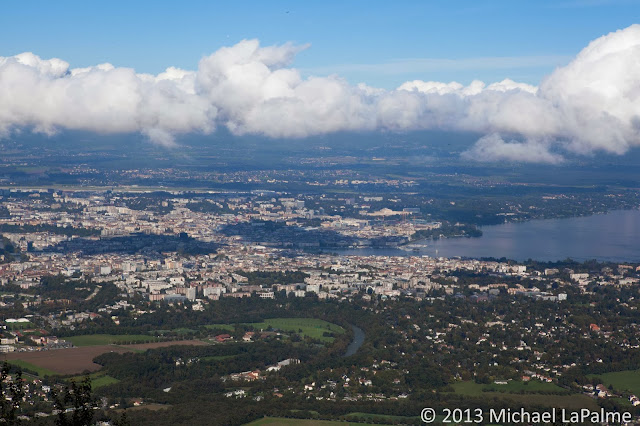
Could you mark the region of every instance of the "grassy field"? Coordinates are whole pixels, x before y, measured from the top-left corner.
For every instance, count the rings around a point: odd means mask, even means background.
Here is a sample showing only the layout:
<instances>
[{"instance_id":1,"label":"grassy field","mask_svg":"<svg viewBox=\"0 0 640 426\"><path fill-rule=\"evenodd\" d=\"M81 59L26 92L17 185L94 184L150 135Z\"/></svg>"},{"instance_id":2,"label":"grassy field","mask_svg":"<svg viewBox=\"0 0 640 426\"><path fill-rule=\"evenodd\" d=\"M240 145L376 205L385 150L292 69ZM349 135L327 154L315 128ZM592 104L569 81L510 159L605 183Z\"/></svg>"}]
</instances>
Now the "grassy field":
<instances>
[{"instance_id":1,"label":"grassy field","mask_svg":"<svg viewBox=\"0 0 640 426\"><path fill-rule=\"evenodd\" d=\"M360 423L355 423L339 421L314 420L306 419L275 418L270 417L266 417L247 424L246 426L266 426L264 425L273 426L372 426L372 424Z\"/></svg>"},{"instance_id":2,"label":"grassy field","mask_svg":"<svg viewBox=\"0 0 640 426\"><path fill-rule=\"evenodd\" d=\"M472 381L459 382L452 385L456 393L469 396L481 396L488 392L521 393L525 392L540 393L558 392L567 394L570 392L554 384L533 380L529 382L511 381L507 385L487 384L479 384Z\"/></svg>"},{"instance_id":3,"label":"grassy field","mask_svg":"<svg viewBox=\"0 0 640 426\"><path fill-rule=\"evenodd\" d=\"M336 334L343 334L345 330L341 327L323 320L310 318L272 318L259 323L251 323L245 325L251 325L256 330L272 328L290 332L297 332L303 335L316 339L331 342L334 338L322 336L326 332L330 332Z\"/></svg>"},{"instance_id":4,"label":"grassy field","mask_svg":"<svg viewBox=\"0 0 640 426\"><path fill-rule=\"evenodd\" d=\"M33 364L22 360L17 359L9 360L7 361L11 364L36 373L40 377L58 375L59 373Z\"/></svg>"},{"instance_id":5,"label":"grassy field","mask_svg":"<svg viewBox=\"0 0 640 426\"><path fill-rule=\"evenodd\" d=\"M102 375L104 376L97 377L96 379L92 379L92 388L95 389L104 386L114 384L119 382L120 380L117 379L107 375Z\"/></svg>"},{"instance_id":6,"label":"grassy field","mask_svg":"<svg viewBox=\"0 0 640 426\"><path fill-rule=\"evenodd\" d=\"M256 330L266 330L270 328L281 330L287 332L296 332L300 334L304 337L309 336L309 337L327 342L333 341L333 337L322 336L326 331L335 334L342 334L345 330L340 326L323 320L310 318L274 318L257 323L242 323L242 325L253 327ZM212 324L205 327L212 329L219 329L227 331L235 331L235 325L229 324Z\"/></svg>"},{"instance_id":7,"label":"grassy field","mask_svg":"<svg viewBox=\"0 0 640 426\"><path fill-rule=\"evenodd\" d=\"M115 344L144 343L147 342L154 342L158 341L158 338L147 335L120 335L98 334L92 335L71 336L64 339L71 342L76 346L93 346Z\"/></svg>"},{"instance_id":8,"label":"grassy field","mask_svg":"<svg viewBox=\"0 0 640 426\"><path fill-rule=\"evenodd\" d=\"M96 389L100 387L120 382L120 380L107 375L102 372L97 372L89 375L91 381L92 389ZM81 382L86 376L79 375L71 378L77 382Z\"/></svg>"},{"instance_id":9,"label":"grassy field","mask_svg":"<svg viewBox=\"0 0 640 426\"><path fill-rule=\"evenodd\" d=\"M17 330L30 329L35 327L34 323L28 322L23 322L21 323L6 323L7 329L12 330Z\"/></svg>"},{"instance_id":10,"label":"grassy field","mask_svg":"<svg viewBox=\"0 0 640 426\"><path fill-rule=\"evenodd\" d=\"M640 370L626 370L628 371L613 372L595 376L599 378L607 386L612 385L616 391L627 391L636 395L640 395Z\"/></svg>"}]
</instances>

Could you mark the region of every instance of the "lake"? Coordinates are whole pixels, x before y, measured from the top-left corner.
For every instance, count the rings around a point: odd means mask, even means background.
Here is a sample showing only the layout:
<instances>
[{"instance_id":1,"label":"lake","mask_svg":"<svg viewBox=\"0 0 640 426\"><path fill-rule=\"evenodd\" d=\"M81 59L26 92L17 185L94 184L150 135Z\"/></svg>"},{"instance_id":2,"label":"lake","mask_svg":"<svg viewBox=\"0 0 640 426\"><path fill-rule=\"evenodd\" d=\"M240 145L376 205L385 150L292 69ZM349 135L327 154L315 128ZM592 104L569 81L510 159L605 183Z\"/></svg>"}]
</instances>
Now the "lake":
<instances>
[{"instance_id":1,"label":"lake","mask_svg":"<svg viewBox=\"0 0 640 426\"><path fill-rule=\"evenodd\" d=\"M607 213L583 217L535 220L482 227L483 236L479 238L451 238L434 241L423 241L428 246L416 251L407 251L396 249L359 249L337 250L337 254L407 256L423 255L445 257L459 256L472 258L489 257L514 259L520 261L531 259L543 261L555 261L570 258L580 261L595 259L602 261L623 262L640 262L640 210L618 210Z\"/></svg>"}]
</instances>

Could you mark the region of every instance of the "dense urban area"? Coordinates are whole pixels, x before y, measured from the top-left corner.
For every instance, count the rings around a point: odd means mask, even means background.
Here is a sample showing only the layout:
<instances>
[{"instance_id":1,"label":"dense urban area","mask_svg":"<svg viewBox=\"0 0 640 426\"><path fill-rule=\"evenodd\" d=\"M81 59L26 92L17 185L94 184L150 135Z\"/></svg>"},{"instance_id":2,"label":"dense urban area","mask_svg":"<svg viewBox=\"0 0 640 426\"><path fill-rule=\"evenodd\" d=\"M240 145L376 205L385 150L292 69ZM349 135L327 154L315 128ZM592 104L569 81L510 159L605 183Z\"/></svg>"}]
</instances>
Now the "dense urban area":
<instances>
[{"instance_id":1,"label":"dense urban area","mask_svg":"<svg viewBox=\"0 0 640 426\"><path fill-rule=\"evenodd\" d=\"M496 408L602 408L640 414L639 384L640 264L563 261L552 263L419 256L413 251L435 238L479 237L481 223L446 220L429 208L429 199L412 194L294 194L260 189L242 192L125 189L9 188L0 191L0 270L2 326L1 352L8 363L3 372L4 416L31 424L69 424L82 417L109 424L244 424L266 416L342 420L365 423L419 424L423 407ZM500 220L517 220L523 209L506 203L499 207ZM392 247L405 252L401 257L376 254L375 250ZM544 196L540 203L562 203L572 196ZM610 194L600 199L633 202L631 196ZM348 254L351 248L370 248L371 255ZM593 207L593 199L581 203Z\"/></svg>"}]
</instances>

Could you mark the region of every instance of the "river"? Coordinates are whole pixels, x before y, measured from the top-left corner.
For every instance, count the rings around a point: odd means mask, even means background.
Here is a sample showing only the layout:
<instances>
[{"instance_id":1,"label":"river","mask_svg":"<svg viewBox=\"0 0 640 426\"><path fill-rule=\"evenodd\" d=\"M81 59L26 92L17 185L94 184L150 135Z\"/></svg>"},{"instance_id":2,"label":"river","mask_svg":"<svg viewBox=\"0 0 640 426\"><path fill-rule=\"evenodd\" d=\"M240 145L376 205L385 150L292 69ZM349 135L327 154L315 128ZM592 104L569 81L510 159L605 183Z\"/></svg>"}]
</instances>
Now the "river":
<instances>
[{"instance_id":1,"label":"river","mask_svg":"<svg viewBox=\"0 0 640 426\"><path fill-rule=\"evenodd\" d=\"M487 257L506 258L520 261L531 259L542 261L555 261L570 258L579 261L594 259L601 261L622 262L640 262L640 210L617 210L608 213L589 216L557 219L547 219L508 223L482 227L483 236L478 238L450 238L433 241L422 241L427 246L415 251L408 251L397 249L357 249L335 250L340 255L373 255L406 256L426 255L430 256L453 257L457 256L473 258Z\"/></svg>"},{"instance_id":2,"label":"river","mask_svg":"<svg viewBox=\"0 0 640 426\"><path fill-rule=\"evenodd\" d=\"M361 347L364 342L365 338L365 333L359 327L350 324L350 326L354 332L354 337L350 344L349 344L345 353L343 356L346 357L350 356L356 353L359 348Z\"/></svg>"}]
</instances>

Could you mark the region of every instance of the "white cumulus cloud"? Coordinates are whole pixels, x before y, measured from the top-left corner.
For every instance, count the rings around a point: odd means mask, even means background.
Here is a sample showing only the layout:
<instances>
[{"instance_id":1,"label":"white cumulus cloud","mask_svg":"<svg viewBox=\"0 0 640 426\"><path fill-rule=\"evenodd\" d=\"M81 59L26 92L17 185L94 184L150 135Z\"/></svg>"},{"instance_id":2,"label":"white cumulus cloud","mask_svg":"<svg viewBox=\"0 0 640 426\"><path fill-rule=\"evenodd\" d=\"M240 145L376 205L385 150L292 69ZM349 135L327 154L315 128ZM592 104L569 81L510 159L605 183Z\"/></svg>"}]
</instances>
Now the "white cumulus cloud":
<instances>
[{"instance_id":1,"label":"white cumulus cloud","mask_svg":"<svg viewBox=\"0 0 640 426\"><path fill-rule=\"evenodd\" d=\"M563 157L550 151L550 145L548 141L531 139L521 142L512 141L506 142L499 134L492 134L483 137L477 141L473 148L467 151L462 154L463 158L474 161L489 162L497 162L510 161L532 163L543 163L558 164L564 161Z\"/></svg>"},{"instance_id":2,"label":"white cumulus cloud","mask_svg":"<svg viewBox=\"0 0 640 426\"><path fill-rule=\"evenodd\" d=\"M171 67L157 75L136 73L133 69L103 64L85 68L72 68L61 59L43 59L31 53L0 58L0 136L25 128L49 134L62 129L78 129L106 133L141 133L156 143L172 146L177 135L193 132L208 133L223 125L236 134L254 134L277 138L302 137L339 131L382 130L402 131L428 129L486 133L464 157L490 161L502 160L559 163L563 158L559 153L587 154L598 151L621 154L640 143L640 24L595 39L567 65L556 69L536 87L507 79L489 84L476 80L466 86L456 82L410 81L391 91L361 84L353 86L337 75L304 78L291 64L296 55L307 47L290 44L262 47L257 40L245 40L233 46L223 48L201 59L195 72ZM501 135L509 134L508 143Z\"/></svg>"}]
</instances>

